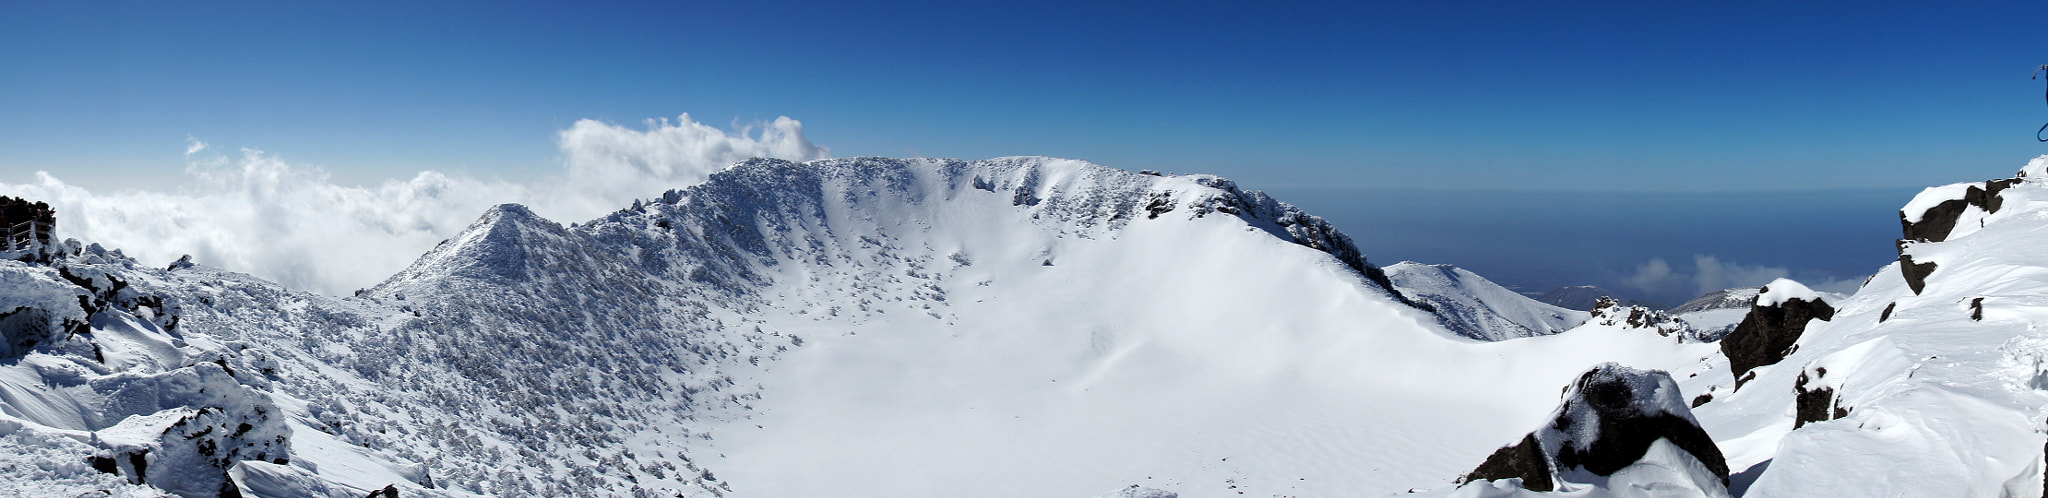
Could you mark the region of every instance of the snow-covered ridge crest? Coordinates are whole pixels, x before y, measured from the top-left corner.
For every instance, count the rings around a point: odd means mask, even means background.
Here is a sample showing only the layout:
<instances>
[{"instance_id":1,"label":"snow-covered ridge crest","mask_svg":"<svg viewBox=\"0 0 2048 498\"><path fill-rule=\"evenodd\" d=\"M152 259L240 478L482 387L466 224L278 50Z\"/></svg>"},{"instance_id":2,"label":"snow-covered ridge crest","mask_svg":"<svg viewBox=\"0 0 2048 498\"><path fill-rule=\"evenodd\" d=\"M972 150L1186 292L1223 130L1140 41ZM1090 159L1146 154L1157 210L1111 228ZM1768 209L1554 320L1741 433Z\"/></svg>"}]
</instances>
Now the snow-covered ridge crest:
<instances>
[{"instance_id":1,"label":"snow-covered ridge crest","mask_svg":"<svg viewBox=\"0 0 2048 498\"><path fill-rule=\"evenodd\" d=\"M1464 337L1492 341L1554 334L1580 325L1590 317L1588 312L1567 309L1541 302L1501 286L1467 270L1449 265L1431 265L1405 261L1383 268L1395 286L1404 296L1434 308L1450 330Z\"/></svg>"},{"instance_id":2,"label":"snow-covered ridge crest","mask_svg":"<svg viewBox=\"0 0 2048 498\"><path fill-rule=\"evenodd\" d=\"M711 176L706 183L675 191L568 230L587 235L622 235L618 227L660 225L705 245L678 244L675 248L640 246L645 251L675 250L706 258L705 268L735 278L756 279L761 266L774 266L780 261L829 261L803 254L832 254L836 235L874 230L860 224L881 224L880 233L903 228L903 219L922 230L955 200L968 196L982 196L1027 212L1031 220L1047 229L1082 238L1109 237L1133 221L1177 217L1193 220L1214 216L1232 217L1283 240L1327 253L1396 299L1407 302L1347 236L1322 219L1257 191L1243 191L1233 181L1212 175L1165 176L1124 171L1075 160L1030 156L975 161L865 157L797 162L762 158L750 159ZM525 266L520 241L565 236L564 228L516 204L496 206L468 229L438 247L376 289L386 292L423 276L504 274Z\"/></svg>"}]
</instances>

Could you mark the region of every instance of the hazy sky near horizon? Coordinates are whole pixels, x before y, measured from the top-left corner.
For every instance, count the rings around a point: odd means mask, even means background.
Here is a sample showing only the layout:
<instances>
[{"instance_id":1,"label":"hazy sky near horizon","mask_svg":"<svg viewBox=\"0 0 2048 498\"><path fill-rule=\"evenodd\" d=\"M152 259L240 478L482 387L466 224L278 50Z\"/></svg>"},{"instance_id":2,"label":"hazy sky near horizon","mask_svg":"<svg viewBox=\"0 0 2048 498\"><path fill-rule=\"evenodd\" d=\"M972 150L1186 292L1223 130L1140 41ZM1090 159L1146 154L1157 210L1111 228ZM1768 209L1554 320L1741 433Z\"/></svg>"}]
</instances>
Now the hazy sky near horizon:
<instances>
[{"instance_id":1,"label":"hazy sky near horizon","mask_svg":"<svg viewBox=\"0 0 2048 498\"><path fill-rule=\"evenodd\" d=\"M60 209L60 233L123 248L153 265L181 256L334 295L378 282L497 202L520 202L563 222L579 221L680 186L741 158L1050 156L1082 159L1122 169L1221 174L1336 220L1383 264L1405 259L1457 264L1525 289L1589 282L1670 302L1712 286L1751 285L1786 275L1821 283L1855 282L1885 263L1895 228L1890 210L1923 186L2006 176L2048 148L2026 131L2048 121L2043 82L2027 74L2048 59L2048 3L1313 2L1281 5L1107 2L575 2L0 2L0 193L49 200Z\"/></svg>"},{"instance_id":2,"label":"hazy sky near horizon","mask_svg":"<svg viewBox=\"0 0 2048 498\"><path fill-rule=\"evenodd\" d=\"M584 118L630 126L683 113L721 128L791 116L835 156L1066 156L1123 168L1218 173L1255 187L1458 187L1519 190L1731 190L1916 186L2001 173L2043 150L2026 130L2048 120L2041 84L2026 74L2048 58L2048 3L1778 2L1700 3L1353 2L1274 5L1157 2L891 2L879 5L842 2L2 2L0 12L0 182L25 182L39 169L90 189L151 187L183 181L188 136L227 150L253 148L322 168L339 183L367 185L428 170L525 182L563 168L556 134Z\"/></svg>"}]
</instances>

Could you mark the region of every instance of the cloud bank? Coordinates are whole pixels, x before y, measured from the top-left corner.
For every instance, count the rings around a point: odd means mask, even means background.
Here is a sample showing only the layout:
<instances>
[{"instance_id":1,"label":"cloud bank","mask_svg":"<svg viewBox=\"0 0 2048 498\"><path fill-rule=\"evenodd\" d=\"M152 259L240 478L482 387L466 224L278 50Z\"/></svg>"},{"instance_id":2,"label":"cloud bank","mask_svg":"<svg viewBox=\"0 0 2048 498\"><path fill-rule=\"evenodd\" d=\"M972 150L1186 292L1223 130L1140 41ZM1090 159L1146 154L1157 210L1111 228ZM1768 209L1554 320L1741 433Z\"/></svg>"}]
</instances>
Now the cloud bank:
<instances>
[{"instance_id":1,"label":"cloud bank","mask_svg":"<svg viewBox=\"0 0 2048 498\"><path fill-rule=\"evenodd\" d=\"M196 138L187 138L187 184L169 192L147 191L94 192L65 182L56 175L39 171L31 184L0 184L0 194L48 202L58 211L58 235L122 250L146 264L161 265L188 253L201 263L255 275L294 288L339 296L370 286L405 267L432 246L464 229L490 206L502 203L523 203L545 216L566 222L588 220L667 190L696 184L738 161L758 156L802 161L825 158L830 151L805 140L799 121L785 117L728 131L694 122L686 113L674 120L648 120L643 130L583 119L557 135L565 166L561 172L524 184L423 171L406 180L391 179L373 186L338 185L318 166L290 163L279 156L247 148L236 157L202 154L212 148Z\"/></svg>"},{"instance_id":2,"label":"cloud bank","mask_svg":"<svg viewBox=\"0 0 2048 498\"><path fill-rule=\"evenodd\" d=\"M1695 255L1690 272L1675 268L1662 258L1654 258L1636 267L1633 273L1621 278L1620 282L1624 287L1640 291L1657 299L1676 300L1665 304L1675 305L1684 300L1710 292L1729 288L1762 286L1777 278L1792 278L1788 267L1776 266L1748 265L1720 259L1711 255ZM1852 294L1861 283L1861 279L1809 278L1800 281L1816 290Z\"/></svg>"}]
</instances>

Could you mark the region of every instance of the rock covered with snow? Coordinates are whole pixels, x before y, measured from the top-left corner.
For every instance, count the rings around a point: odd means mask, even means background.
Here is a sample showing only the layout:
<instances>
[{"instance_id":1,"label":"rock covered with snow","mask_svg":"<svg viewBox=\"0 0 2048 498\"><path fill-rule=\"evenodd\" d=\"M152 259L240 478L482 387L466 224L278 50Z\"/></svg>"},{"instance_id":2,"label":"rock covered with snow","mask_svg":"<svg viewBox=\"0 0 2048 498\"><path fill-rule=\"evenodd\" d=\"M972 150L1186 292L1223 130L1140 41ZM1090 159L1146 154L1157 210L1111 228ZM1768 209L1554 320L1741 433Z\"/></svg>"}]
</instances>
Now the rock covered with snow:
<instances>
[{"instance_id":1,"label":"rock covered with snow","mask_svg":"<svg viewBox=\"0 0 2048 498\"><path fill-rule=\"evenodd\" d=\"M176 331L181 316L177 298L155 286L155 272L116 252L68 241L46 261L0 261L0 306L15 310L6 320L12 359L0 368L0 425L22 440L68 438L81 445L58 445L73 453L65 460L78 462L119 482L189 497L238 493L228 476L230 468L246 460L285 462L290 458L289 433L282 413L253 382L229 373L228 350L190 345ZM74 494L80 491L132 491L100 480L78 482L81 487L52 487L50 482L8 484L16 489L36 489L39 494ZM26 333L40 334L41 340L17 341Z\"/></svg>"},{"instance_id":2,"label":"rock covered with snow","mask_svg":"<svg viewBox=\"0 0 2048 498\"><path fill-rule=\"evenodd\" d=\"M93 297L91 293L59 278L58 272L47 267L24 264L0 264L0 359L18 358L42 346L47 346L86 330Z\"/></svg>"},{"instance_id":3,"label":"rock covered with snow","mask_svg":"<svg viewBox=\"0 0 2048 498\"><path fill-rule=\"evenodd\" d=\"M1469 271L1449 265L1430 265L1412 262L1402 262L1383 268L1396 289L1404 296L1430 306L1452 332L1467 338L1490 341L1554 334L1578 326L1588 319L1589 313L1542 303L1503 287Z\"/></svg>"},{"instance_id":4,"label":"rock covered with snow","mask_svg":"<svg viewBox=\"0 0 2048 498\"><path fill-rule=\"evenodd\" d=\"M1899 263L1885 267L1847 298L1823 298L1834 310L1831 320L1808 320L1793 346L1776 364L1755 366L1739 377L1713 375L1715 398L1694 411L1723 442L1734 468L1748 468L1737 481L1750 497L1845 496L2041 496L2044 486L2042 413L2048 409L2047 338L2039 324L2048 320L2048 260L2038 248L2048 244L2048 186L2041 183L2048 155L2032 160L2012 181L1959 184L1925 191L1900 211L1904 226Z\"/></svg>"},{"instance_id":5,"label":"rock covered with snow","mask_svg":"<svg viewBox=\"0 0 2048 498\"><path fill-rule=\"evenodd\" d=\"M1729 472L1719 448L1694 418L1676 384L1665 371L1640 370L1610 363L1590 369L1565 389L1563 401L1552 414L1550 422L1512 445L1500 448L1482 464L1459 479L1477 492L1502 483L1475 483L1519 479L1518 487L1531 491L1568 490L1611 485L1608 480L1625 469L1641 464L1661 442L1682 452L1681 456L1659 452L1648 465L1667 466L1676 463L1683 479L1665 484L1702 492L1724 494Z\"/></svg>"},{"instance_id":6,"label":"rock covered with snow","mask_svg":"<svg viewBox=\"0 0 2048 498\"><path fill-rule=\"evenodd\" d=\"M1651 309L1638 305L1625 305L1614 298L1604 296L1596 302L1587 322L1599 325L1652 331L1662 336L1684 335L1689 329L1688 324L1661 311Z\"/></svg>"},{"instance_id":7,"label":"rock covered with snow","mask_svg":"<svg viewBox=\"0 0 2048 498\"><path fill-rule=\"evenodd\" d=\"M1759 289L1759 294L1746 317L1720 343L1722 351L1729 360L1733 374L1739 381L1750 370L1758 366L1774 364L1784 359L1798 341L1810 322L1814 320L1828 321L1834 317L1835 309L1818 293L1797 282L1781 278Z\"/></svg>"}]
</instances>

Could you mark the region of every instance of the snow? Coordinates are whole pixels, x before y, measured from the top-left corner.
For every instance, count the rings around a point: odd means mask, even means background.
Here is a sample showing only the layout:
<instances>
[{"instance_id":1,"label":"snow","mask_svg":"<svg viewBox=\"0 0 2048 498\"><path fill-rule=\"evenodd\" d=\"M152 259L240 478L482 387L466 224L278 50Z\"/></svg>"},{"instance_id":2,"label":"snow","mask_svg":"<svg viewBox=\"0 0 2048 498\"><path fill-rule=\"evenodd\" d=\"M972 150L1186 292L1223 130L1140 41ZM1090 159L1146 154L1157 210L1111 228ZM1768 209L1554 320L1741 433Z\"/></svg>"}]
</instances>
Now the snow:
<instances>
[{"instance_id":1,"label":"snow","mask_svg":"<svg viewBox=\"0 0 2048 498\"><path fill-rule=\"evenodd\" d=\"M1779 278L1770 282L1761 288L1755 302L1756 306L1778 307L1791 300L1800 300L1808 302L1816 302L1821 300L1821 294L1796 281L1785 278Z\"/></svg>"},{"instance_id":2,"label":"snow","mask_svg":"<svg viewBox=\"0 0 2048 498\"><path fill-rule=\"evenodd\" d=\"M1318 218L1214 176L1144 176L1071 160L1025 157L975 161L862 158L805 162L751 161L639 205L567 227L512 204L491 209L469 228L359 298L320 297L200 264L153 268L93 247L54 263L93 283L81 287L49 267L0 260L0 308L16 302L82 323L0 363L0 486L61 497L95 489L145 496L162 490L82 467L85 458L147 447L180 493L226 475L251 496L361 496L389 484L408 496L647 494L697 496L1104 496L1372 496L1423 488L1438 496L1523 496L1501 482L1453 488L1451 480L1553 416L1561 387L1603 362L1669 372L1657 410L1690 414L1720 446L1744 496L1993 495L2039 489L2048 368L2048 254L2048 192L2030 180L2005 191L2003 209L1943 242L1910 245L1915 260L1941 262L1917 296L1891 266L1851 297L1824 296L1789 280L1771 283L1758 303L1824 298L1839 309L1833 320L1812 322L1792 353L1737 389L1717 345L1620 319L1590 321L1529 301L1462 269L1406 264L1376 270L1349 238ZM1661 442L1632 467L1561 490L1571 496L1717 496L1695 459ZM173 428L241 425L288 448L290 458L177 463L198 454ZM1835 393L1847 416L1793 427L1793 387L1800 376ZM1448 304L1489 342L1469 339L1400 297ZM80 295L107 302L88 317Z\"/></svg>"},{"instance_id":3,"label":"snow","mask_svg":"<svg viewBox=\"0 0 2048 498\"><path fill-rule=\"evenodd\" d=\"M1925 188L1908 202L1899 212L1908 223L1919 223L1927 211L1944 202L1963 199L1968 189L1981 184L1978 183L1957 183Z\"/></svg>"},{"instance_id":4,"label":"snow","mask_svg":"<svg viewBox=\"0 0 2048 498\"><path fill-rule=\"evenodd\" d=\"M1501 286L1469 271L1448 265L1429 265L1405 261L1384 268L1393 285L1404 296L1426 303L1435 308L1451 330L1461 336L1482 340L1501 340L1511 338L1553 334L1578 326L1590 318L1587 312L1568 309L1543 303Z\"/></svg>"}]
</instances>

